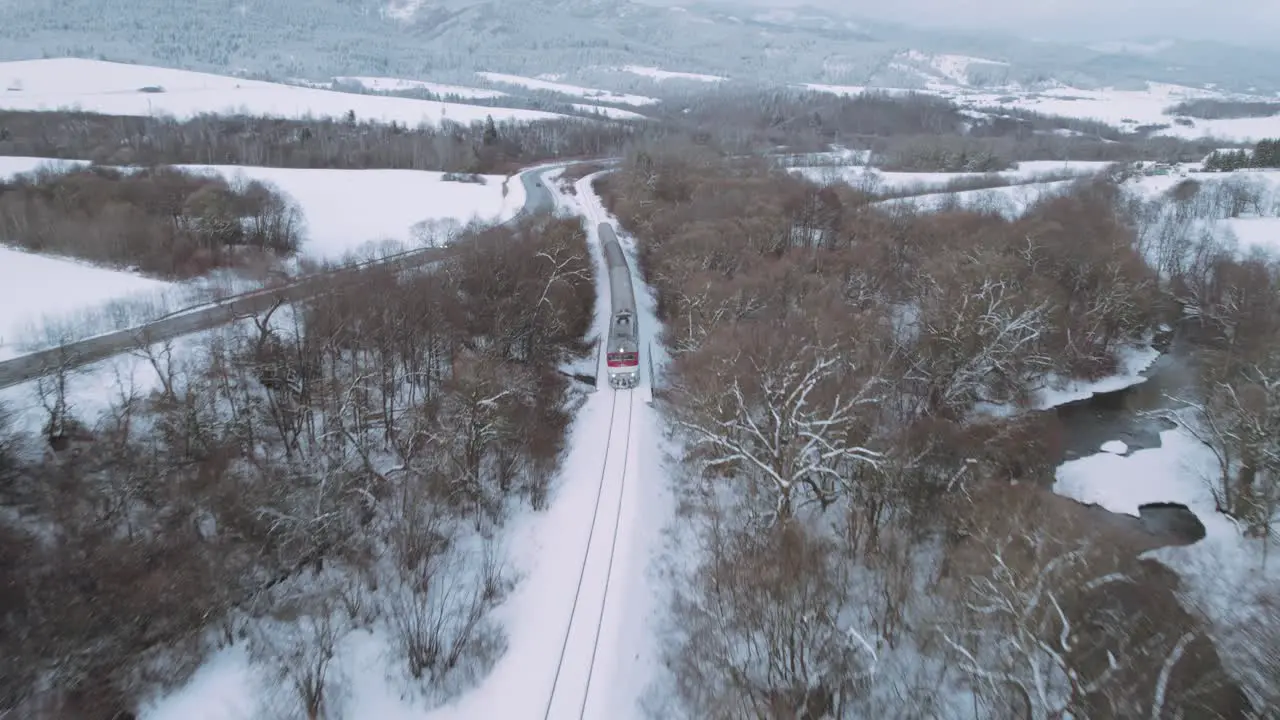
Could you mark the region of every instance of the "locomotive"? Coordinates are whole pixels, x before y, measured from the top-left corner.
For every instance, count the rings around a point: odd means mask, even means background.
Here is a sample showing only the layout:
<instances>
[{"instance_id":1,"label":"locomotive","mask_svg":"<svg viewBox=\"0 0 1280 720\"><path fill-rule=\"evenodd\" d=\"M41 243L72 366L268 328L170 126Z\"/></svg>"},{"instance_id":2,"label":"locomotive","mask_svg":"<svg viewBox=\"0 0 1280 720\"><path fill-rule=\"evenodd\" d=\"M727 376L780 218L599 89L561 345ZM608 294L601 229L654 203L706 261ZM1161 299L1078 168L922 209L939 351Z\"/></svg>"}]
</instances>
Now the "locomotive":
<instances>
[{"instance_id":1,"label":"locomotive","mask_svg":"<svg viewBox=\"0 0 1280 720\"><path fill-rule=\"evenodd\" d=\"M634 296L629 267L612 226L608 223L600 223L599 230L609 279L611 302L610 324L606 341L607 372L610 386L615 389L634 389L639 383L639 371L638 330Z\"/></svg>"}]
</instances>

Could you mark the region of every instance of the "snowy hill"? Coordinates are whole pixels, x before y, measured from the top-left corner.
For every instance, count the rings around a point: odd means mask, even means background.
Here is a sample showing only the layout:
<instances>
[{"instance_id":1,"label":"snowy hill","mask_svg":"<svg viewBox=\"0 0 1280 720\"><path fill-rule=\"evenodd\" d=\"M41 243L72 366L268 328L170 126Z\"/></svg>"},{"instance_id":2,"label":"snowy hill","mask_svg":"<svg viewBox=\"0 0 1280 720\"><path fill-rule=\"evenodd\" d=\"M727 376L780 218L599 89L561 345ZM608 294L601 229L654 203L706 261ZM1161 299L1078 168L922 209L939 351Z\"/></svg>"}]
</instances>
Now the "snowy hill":
<instances>
[{"instance_id":1,"label":"snowy hill","mask_svg":"<svg viewBox=\"0 0 1280 720\"><path fill-rule=\"evenodd\" d=\"M182 70L71 58L0 63L0 108L16 110L43 110L76 109L113 115L142 116L166 114L184 118L204 113L243 113L282 117L342 117L353 111L360 120L394 121L413 126L423 123L436 125L444 118L467 125L493 115L495 120L531 121L563 117L557 114L532 110L499 108L374 95L360 95Z\"/></svg>"},{"instance_id":2,"label":"snowy hill","mask_svg":"<svg viewBox=\"0 0 1280 720\"><path fill-rule=\"evenodd\" d=\"M1246 50L1207 43L1153 42L1132 53L1132 44L1086 45L1032 41L1015 37L921 31L821 9L751 10L735 4L698 0L671 5L663 0L431 0L298 0L230 5L206 1L189 3L181 16L170 12L168 0L142 0L127 4L69 0L53 4L0 0L0 59L72 55L219 71L238 69L280 77L324 79L338 75L418 78L468 84L477 70L535 76L547 72L572 72L591 67L643 67L672 72L766 81L925 86L934 80L980 84L1014 82L1030 85L1052 80L1088 88L1144 81L1214 83L1237 90L1280 91L1280 55L1276 51Z\"/></svg>"}]
</instances>

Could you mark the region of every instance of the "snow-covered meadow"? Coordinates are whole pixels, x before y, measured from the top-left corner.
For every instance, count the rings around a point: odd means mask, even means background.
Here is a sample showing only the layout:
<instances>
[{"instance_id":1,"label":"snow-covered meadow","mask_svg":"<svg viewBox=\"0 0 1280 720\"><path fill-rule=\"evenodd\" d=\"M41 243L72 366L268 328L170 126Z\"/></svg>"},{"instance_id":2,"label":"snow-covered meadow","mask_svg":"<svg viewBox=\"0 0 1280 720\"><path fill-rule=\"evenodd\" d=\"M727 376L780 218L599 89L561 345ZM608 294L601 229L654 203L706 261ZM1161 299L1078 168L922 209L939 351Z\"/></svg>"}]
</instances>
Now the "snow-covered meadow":
<instances>
[{"instance_id":1,"label":"snow-covered meadow","mask_svg":"<svg viewBox=\"0 0 1280 720\"><path fill-rule=\"evenodd\" d=\"M1021 215L1032 204L1047 197L1064 192L1075 179L1091 176L1106 170L1112 163L1089 161L1027 161L1018 163L1016 168L992 173L900 172L883 171L867 164L821 164L827 161L833 162L858 160L857 156L848 155L844 157L816 158L816 165L788 166L788 171L824 185L842 183L870 193L900 196L879 202L886 207L910 208L931 213L948 207L999 213L1011 218ZM1005 185L975 189L948 189L967 182L978 183L988 179Z\"/></svg>"},{"instance_id":2,"label":"snow-covered meadow","mask_svg":"<svg viewBox=\"0 0 1280 720\"><path fill-rule=\"evenodd\" d=\"M627 65L622 67L621 71L655 80L660 82L666 80L681 80L708 83L716 83L728 80L726 76L665 70L648 66Z\"/></svg>"},{"instance_id":3,"label":"snow-covered meadow","mask_svg":"<svg viewBox=\"0 0 1280 720\"><path fill-rule=\"evenodd\" d=\"M487 119L521 121L550 120L566 116L541 111L449 103L380 95L363 95L174 69L74 58L0 62L0 108L14 110L75 110L125 116L167 115L183 119L202 114L245 114L291 118L319 117L340 118L353 111L357 119L402 123L409 126L438 125L445 120L466 124Z\"/></svg>"},{"instance_id":4,"label":"snow-covered meadow","mask_svg":"<svg viewBox=\"0 0 1280 720\"><path fill-rule=\"evenodd\" d=\"M813 181L827 184L841 182L874 192L902 190L941 191L951 182L996 177L1013 184L1024 184L1036 182L1042 177L1073 176L1084 177L1104 171L1112 163L1093 161L1022 161L1014 168L993 173L905 172L884 171L866 164L841 164L787 167L788 172L797 173ZM859 159L857 155L846 155L849 160Z\"/></svg>"},{"instance_id":5,"label":"snow-covered meadow","mask_svg":"<svg viewBox=\"0 0 1280 720\"><path fill-rule=\"evenodd\" d=\"M397 92L421 90L442 96L454 96L466 99L495 99L509 95L502 91L400 78L360 76L339 76L333 78L334 82L358 85L369 91L378 92Z\"/></svg>"},{"instance_id":6,"label":"snow-covered meadow","mask_svg":"<svg viewBox=\"0 0 1280 720\"><path fill-rule=\"evenodd\" d=\"M959 70L940 62L941 70L922 88L888 88L807 83L801 86L814 91L842 95L859 95L871 92L902 95L912 93L933 95L951 100L961 107L986 113L1004 110L1026 110L1049 115L1103 122L1128 131L1145 126L1163 126L1154 134L1190 138L1212 137L1228 141L1252 141L1280 136L1280 115L1255 118L1188 119L1190 124L1175 122L1179 116L1168 113L1169 108L1184 101L1201 99L1220 100L1275 101L1274 97L1240 95L1165 83L1149 83L1142 91L1111 88L1083 89L1060 84L1046 89L1030 89L1016 86L981 88L958 82L954 76Z\"/></svg>"},{"instance_id":7,"label":"snow-covered meadow","mask_svg":"<svg viewBox=\"0 0 1280 720\"><path fill-rule=\"evenodd\" d=\"M657 98L616 92L609 90L579 86L550 80L493 72L480 72L476 74L492 83L519 87L528 90L551 92L574 97L610 103L637 106L653 105L661 101Z\"/></svg>"},{"instance_id":8,"label":"snow-covered meadow","mask_svg":"<svg viewBox=\"0 0 1280 720\"><path fill-rule=\"evenodd\" d=\"M0 246L0 361L22 354L35 346L45 344L46 334L52 334L59 341L65 332L82 325L99 326L102 320L85 322L98 311L111 318L112 303L117 307L163 307L165 299L177 294L174 284L148 278L132 273L106 269L70 259L49 257Z\"/></svg>"},{"instance_id":9,"label":"snow-covered meadow","mask_svg":"<svg viewBox=\"0 0 1280 720\"><path fill-rule=\"evenodd\" d=\"M414 226L424 221L503 222L514 216L523 207L526 192L518 176L478 175L480 182L447 181L444 173L432 171L370 169L350 170L272 168L268 167L182 165L176 167L193 172L215 173L233 181L240 178L265 182L279 189L297 203L306 221L306 237L299 252L304 257L317 260L336 261L371 244L390 243L405 246L415 245Z\"/></svg>"},{"instance_id":10,"label":"snow-covered meadow","mask_svg":"<svg viewBox=\"0 0 1280 720\"><path fill-rule=\"evenodd\" d=\"M299 259L332 263L415 247L436 229L475 221L493 223L507 221L522 209L527 191L518 176L478 176L483 182L449 182L441 172L398 170L343 170L191 165L178 167L194 172L220 174L234 183L241 179L266 182L296 202L306 226ZM0 328L0 358L9 357L60 342L136 326L174 312L233 294L260 288L262 282L226 272L184 283L161 282L126 271L96 267L70 259L52 258L0 247ZM0 156L0 180L45 167L56 169L88 165L82 161Z\"/></svg>"}]
</instances>

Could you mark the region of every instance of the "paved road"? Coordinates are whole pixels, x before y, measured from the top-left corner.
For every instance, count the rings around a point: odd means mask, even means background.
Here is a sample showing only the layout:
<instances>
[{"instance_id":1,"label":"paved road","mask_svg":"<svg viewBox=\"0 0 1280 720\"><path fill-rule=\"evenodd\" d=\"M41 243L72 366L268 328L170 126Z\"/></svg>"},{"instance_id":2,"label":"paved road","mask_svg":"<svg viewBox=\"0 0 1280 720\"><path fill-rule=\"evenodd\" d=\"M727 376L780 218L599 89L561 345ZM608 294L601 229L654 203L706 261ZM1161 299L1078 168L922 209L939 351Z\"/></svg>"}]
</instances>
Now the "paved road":
<instances>
[{"instance_id":1,"label":"paved road","mask_svg":"<svg viewBox=\"0 0 1280 720\"><path fill-rule=\"evenodd\" d=\"M53 372L60 368L78 367L155 343L220 326L265 310L278 302L291 303L311 297L347 277L355 278L357 268L346 268L322 275L304 278L288 285L226 298L214 305L203 305L196 309L171 314L145 325L79 341L0 362L0 388L13 386ZM521 173L519 177L526 190L526 200L520 212L507 223L512 223L525 216L554 211L554 201L550 191L541 185L540 176L551 166L544 166ZM411 251L360 266L364 268L374 265L416 267L443 259L454 253L446 247Z\"/></svg>"}]
</instances>

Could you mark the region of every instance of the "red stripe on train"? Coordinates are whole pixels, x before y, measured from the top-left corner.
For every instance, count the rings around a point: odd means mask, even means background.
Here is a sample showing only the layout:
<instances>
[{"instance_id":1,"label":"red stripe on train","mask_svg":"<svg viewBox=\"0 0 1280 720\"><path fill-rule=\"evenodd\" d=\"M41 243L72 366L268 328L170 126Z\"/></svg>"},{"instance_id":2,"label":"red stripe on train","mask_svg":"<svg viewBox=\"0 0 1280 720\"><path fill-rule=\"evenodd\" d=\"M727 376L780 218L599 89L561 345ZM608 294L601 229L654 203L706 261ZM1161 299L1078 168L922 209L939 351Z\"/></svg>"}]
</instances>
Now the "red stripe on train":
<instances>
[{"instance_id":1,"label":"red stripe on train","mask_svg":"<svg viewBox=\"0 0 1280 720\"><path fill-rule=\"evenodd\" d=\"M638 360L626 361L620 361L608 360L607 363L608 367L638 367Z\"/></svg>"}]
</instances>

